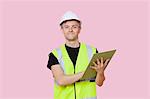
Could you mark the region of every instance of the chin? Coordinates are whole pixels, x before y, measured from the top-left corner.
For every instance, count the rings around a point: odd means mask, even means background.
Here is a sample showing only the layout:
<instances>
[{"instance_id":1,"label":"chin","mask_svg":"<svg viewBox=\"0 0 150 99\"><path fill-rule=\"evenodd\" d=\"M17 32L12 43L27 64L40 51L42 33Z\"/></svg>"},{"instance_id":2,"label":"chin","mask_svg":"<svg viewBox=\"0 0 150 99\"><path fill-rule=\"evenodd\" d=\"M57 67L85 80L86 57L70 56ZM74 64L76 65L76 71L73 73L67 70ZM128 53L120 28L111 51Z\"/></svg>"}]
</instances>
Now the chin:
<instances>
[{"instance_id":1,"label":"chin","mask_svg":"<svg viewBox=\"0 0 150 99\"><path fill-rule=\"evenodd\" d=\"M70 40L74 40L76 38L74 37L66 37L66 39L70 41Z\"/></svg>"},{"instance_id":2,"label":"chin","mask_svg":"<svg viewBox=\"0 0 150 99\"><path fill-rule=\"evenodd\" d=\"M69 41L74 41L79 38L75 36L66 36L66 39Z\"/></svg>"},{"instance_id":3,"label":"chin","mask_svg":"<svg viewBox=\"0 0 150 99\"><path fill-rule=\"evenodd\" d=\"M69 41L74 41L76 39L66 39Z\"/></svg>"},{"instance_id":4,"label":"chin","mask_svg":"<svg viewBox=\"0 0 150 99\"><path fill-rule=\"evenodd\" d=\"M77 39L74 38L67 38L68 41L73 41Z\"/></svg>"}]
</instances>

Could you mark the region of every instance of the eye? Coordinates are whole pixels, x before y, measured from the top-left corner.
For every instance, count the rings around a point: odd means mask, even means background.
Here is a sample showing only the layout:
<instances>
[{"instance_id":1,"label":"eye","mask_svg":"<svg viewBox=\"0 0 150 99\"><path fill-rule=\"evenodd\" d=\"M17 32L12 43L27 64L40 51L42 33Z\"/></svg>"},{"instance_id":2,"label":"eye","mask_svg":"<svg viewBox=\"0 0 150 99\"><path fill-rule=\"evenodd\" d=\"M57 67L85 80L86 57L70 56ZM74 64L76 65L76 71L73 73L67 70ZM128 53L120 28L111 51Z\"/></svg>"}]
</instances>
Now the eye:
<instances>
[{"instance_id":1,"label":"eye","mask_svg":"<svg viewBox=\"0 0 150 99\"><path fill-rule=\"evenodd\" d=\"M73 26L74 30L75 29L79 28L79 26Z\"/></svg>"},{"instance_id":2,"label":"eye","mask_svg":"<svg viewBox=\"0 0 150 99\"><path fill-rule=\"evenodd\" d=\"M65 29L68 29L70 27L68 26L64 26Z\"/></svg>"},{"instance_id":3,"label":"eye","mask_svg":"<svg viewBox=\"0 0 150 99\"><path fill-rule=\"evenodd\" d=\"M75 28L77 28L77 26L72 27Z\"/></svg>"}]
</instances>

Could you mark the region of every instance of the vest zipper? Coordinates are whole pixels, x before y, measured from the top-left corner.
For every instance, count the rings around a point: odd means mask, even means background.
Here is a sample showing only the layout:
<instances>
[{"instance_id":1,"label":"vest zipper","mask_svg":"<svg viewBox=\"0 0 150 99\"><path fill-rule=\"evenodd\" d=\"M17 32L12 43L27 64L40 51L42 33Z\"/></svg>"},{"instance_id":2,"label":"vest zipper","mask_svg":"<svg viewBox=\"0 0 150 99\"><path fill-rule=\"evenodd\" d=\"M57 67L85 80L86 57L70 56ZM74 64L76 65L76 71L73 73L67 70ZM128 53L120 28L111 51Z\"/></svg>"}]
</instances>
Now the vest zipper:
<instances>
[{"instance_id":1,"label":"vest zipper","mask_svg":"<svg viewBox=\"0 0 150 99\"><path fill-rule=\"evenodd\" d=\"M76 93L75 82L74 84L74 89L75 99L76 99Z\"/></svg>"},{"instance_id":2,"label":"vest zipper","mask_svg":"<svg viewBox=\"0 0 150 99\"><path fill-rule=\"evenodd\" d=\"M76 99L76 91L75 82L74 84L74 89L75 99ZM75 73L75 65L74 67L74 75Z\"/></svg>"}]
</instances>

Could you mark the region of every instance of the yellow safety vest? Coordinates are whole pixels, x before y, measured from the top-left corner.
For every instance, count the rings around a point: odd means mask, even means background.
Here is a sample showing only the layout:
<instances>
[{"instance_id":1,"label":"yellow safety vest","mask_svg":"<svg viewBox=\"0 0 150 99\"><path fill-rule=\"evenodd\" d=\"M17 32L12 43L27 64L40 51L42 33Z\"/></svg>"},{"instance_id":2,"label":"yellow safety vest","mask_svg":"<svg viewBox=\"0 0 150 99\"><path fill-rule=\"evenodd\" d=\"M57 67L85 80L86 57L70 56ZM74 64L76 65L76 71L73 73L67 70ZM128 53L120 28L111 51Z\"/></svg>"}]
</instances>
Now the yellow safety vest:
<instances>
[{"instance_id":1,"label":"yellow safety vest","mask_svg":"<svg viewBox=\"0 0 150 99\"><path fill-rule=\"evenodd\" d=\"M66 74L68 75L77 73L85 71L88 65L88 64L92 57L95 52L96 54L96 48L90 46L83 43L81 43L80 46L78 55L76 63L75 70L73 64L69 56L65 47L65 45L60 46L60 48L58 48L52 51L52 52L54 55L58 60L60 65L64 72L64 74ZM56 81L54 83L54 99L96 99L96 84L95 82L91 82L88 80L85 81L77 82L73 84L69 85L63 86L58 85Z\"/></svg>"}]
</instances>

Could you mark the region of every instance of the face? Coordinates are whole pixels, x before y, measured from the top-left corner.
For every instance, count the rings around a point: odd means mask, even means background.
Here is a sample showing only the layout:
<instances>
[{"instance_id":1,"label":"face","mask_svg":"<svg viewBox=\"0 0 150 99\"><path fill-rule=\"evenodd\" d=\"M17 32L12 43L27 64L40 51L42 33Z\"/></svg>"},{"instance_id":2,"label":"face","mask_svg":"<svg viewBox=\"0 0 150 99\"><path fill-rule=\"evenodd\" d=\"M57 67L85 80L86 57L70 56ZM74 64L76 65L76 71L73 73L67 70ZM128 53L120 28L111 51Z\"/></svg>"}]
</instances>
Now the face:
<instances>
[{"instance_id":1,"label":"face","mask_svg":"<svg viewBox=\"0 0 150 99\"><path fill-rule=\"evenodd\" d=\"M64 35L66 39L66 40L70 41L74 41L78 39L78 36L80 32L81 28L80 23L76 21L72 20L74 21L68 21L62 24L61 29L64 34Z\"/></svg>"}]
</instances>

